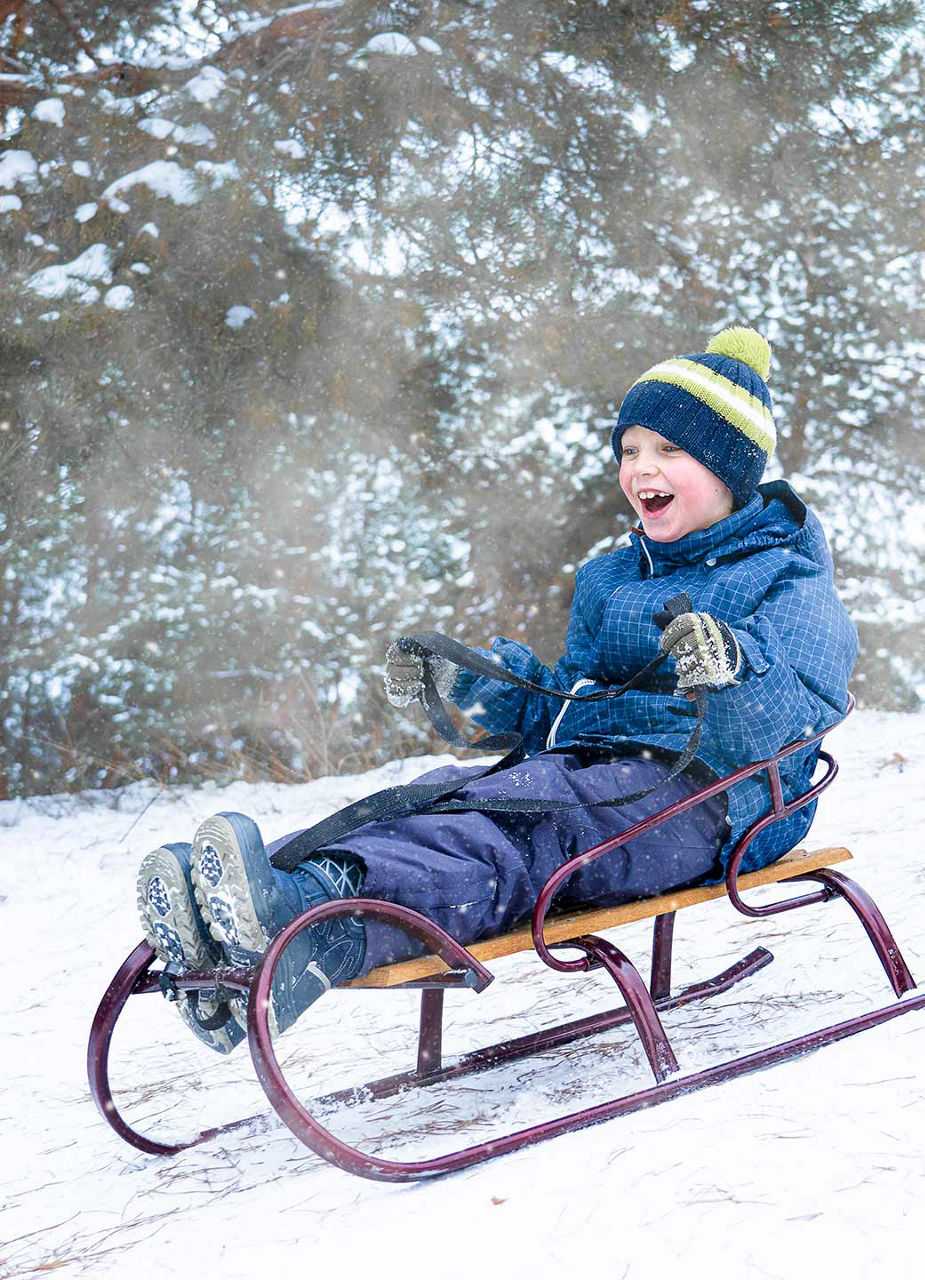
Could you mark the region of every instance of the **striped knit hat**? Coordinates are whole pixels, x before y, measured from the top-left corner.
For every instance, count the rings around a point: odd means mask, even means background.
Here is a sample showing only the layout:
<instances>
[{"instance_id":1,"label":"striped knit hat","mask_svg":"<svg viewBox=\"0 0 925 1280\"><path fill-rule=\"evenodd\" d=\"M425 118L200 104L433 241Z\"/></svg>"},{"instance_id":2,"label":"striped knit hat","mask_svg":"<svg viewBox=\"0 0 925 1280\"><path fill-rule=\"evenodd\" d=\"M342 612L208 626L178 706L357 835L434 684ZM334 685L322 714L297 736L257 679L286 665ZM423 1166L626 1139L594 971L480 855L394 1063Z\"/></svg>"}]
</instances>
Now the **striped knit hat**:
<instances>
[{"instance_id":1,"label":"striped knit hat","mask_svg":"<svg viewBox=\"0 0 925 1280\"><path fill-rule=\"evenodd\" d=\"M649 428L684 449L722 480L733 494L736 507L744 505L753 495L776 443L771 397L765 382L770 366L770 344L752 328L733 327L725 329L711 340L705 353L669 359L652 367L635 382L625 397L612 436L612 446L619 462L622 433L633 424Z\"/></svg>"}]
</instances>

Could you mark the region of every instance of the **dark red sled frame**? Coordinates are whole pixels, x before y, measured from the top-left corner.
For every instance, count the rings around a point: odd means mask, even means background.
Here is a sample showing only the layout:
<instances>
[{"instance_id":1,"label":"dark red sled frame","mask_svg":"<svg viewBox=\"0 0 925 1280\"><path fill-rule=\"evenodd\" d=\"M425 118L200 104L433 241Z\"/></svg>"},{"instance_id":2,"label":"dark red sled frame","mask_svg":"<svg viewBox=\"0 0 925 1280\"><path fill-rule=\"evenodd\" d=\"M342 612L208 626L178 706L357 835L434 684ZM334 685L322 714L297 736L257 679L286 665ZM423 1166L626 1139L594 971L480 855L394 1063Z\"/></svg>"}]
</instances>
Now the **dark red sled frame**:
<instances>
[{"instance_id":1,"label":"dark red sled frame","mask_svg":"<svg viewBox=\"0 0 925 1280\"><path fill-rule=\"evenodd\" d=\"M925 994L908 995L917 986L885 920L868 893L842 873L825 866L791 878L819 882L815 891L761 906L746 904L738 889L739 868L751 843L761 831L817 798L834 780L839 766L827 750L819 751L826 772L798 798L784 802L779 762L821 740L829 730L789 744L770 759L742 767L579 855L557 870L541 889L532 918L533 948L546 965L562 973L605 969L624 998L620 1007L469 1053L444 1066L441 1051L444 992L462 986L481 993L494 977L478 959L427 918L411 909L376 899L359 898L327 902L297 917L274 939L256 969L192 972L170 979L178 990L207 990L217 986L248 994L248 1039L256 1074L274 1110L295 1135L317 1154L348 1172L383 1181L408 1181L452 1172L561 1134L595 1124L806 1053L925 1006ZM578 868L746 778L767 771L772 808L741 837L728 866L725 891L736 910L756 919L841 897L860 920L897 1000L830 1026L693 1073L682 1074L658 1013L722 992L769 964L774 956L761 946L714 977L670 994L674 911L655 916L649 984L621 949L593 933L549 945L544 938L544 921L558 889ZM365 1153L335 1137L309 1113L289 1087L276 1056L268 1024L269 995L275 970L285 946L303 929L339 914L391 924L420 939L449 966L448 972L381 990L417 988L422 991L416 1068L314 1100L316 1105L391 1097L398 1092L464 1076L630 1022L634 1023L656 1083L612 1100L431 1159L401 1162ZM107 1066L113 1029L130 996L161 991L161 970L152 970L156 953L143 941L125 960L104 995L93 1021L88 1048L88 1073L92 1096L105 1120L126 1142L146 1153L170 1155L255 1122L255 1116L205 1130L188 1141L168 1144L145 1137L124 1121L113 1100ZM565 959L552 951L581 951L579 958Z\"/></svg>"}]
</instances>

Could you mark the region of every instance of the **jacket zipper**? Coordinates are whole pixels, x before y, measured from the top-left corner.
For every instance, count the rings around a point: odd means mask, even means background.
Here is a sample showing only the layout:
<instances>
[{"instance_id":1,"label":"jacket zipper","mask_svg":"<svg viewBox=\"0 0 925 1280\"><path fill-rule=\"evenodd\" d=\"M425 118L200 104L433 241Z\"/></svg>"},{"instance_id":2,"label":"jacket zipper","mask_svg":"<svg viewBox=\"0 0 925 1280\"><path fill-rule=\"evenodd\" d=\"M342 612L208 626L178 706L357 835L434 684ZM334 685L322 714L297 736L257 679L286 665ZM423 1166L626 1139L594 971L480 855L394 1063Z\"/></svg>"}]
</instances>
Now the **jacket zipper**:
<instances>
[{"instance_id":1,"label":"jacket zipper","mask_svg":"<svg viewBox=\"0 0 925 1280\"><path fill-rule=\"evenodd\" d=\"M546 749L553 747L555 743L557 730L562 719L565 713L573 703L569 702L564 702L562 707L552 725L546 741ZM573 694L585 686L596 683L592 678L581 678L575 683L570 691Z\"/></svg>"},{"instance_id":2,"label":"jacket zipper","mask_svg":"<svg viewBox=\"0 0 925 1280\"><path fill-rule=\"evenodd\" d=\"M640 537L640 546L641 546L649 566L649 571L652 576L654 576L654 567L651 556L645 543L644 537Z\"/></svg>"}]
</instances>

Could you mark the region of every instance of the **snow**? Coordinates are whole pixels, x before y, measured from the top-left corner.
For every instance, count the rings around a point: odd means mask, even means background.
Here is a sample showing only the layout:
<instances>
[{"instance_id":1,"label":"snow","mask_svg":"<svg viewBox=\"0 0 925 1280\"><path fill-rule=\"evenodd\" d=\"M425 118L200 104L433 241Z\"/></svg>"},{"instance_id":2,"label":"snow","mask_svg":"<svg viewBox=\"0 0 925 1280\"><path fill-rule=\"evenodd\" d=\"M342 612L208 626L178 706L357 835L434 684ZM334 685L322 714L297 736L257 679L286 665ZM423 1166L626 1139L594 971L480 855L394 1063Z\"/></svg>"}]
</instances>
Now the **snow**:
<instances>
[{"instance_id":1,"label":"snow","mask_svg":"<svg viewBox=\"0 0 925 1280\"><path fill-rule=\"evenodd\" d=\"M297 139L282 139L274 142L274 150L293 159L303 159L306 153L305 147Z\"/></svg>"},{"instance_id":2,"label":"snow","mask_svg":"<svg viewBox=\"0 0 925 1280\"><path fill-rule=\"evenodd\" d=\"M22 207L22 202L20 197L14 194L0 196L0 213L19 211Z\"/></svg>"},{"instance_id":3,"label":"snow","mask_svg":"<svg viewBox=\"0 0 925 1280\"><path fill-rule=\"evenodd\" d=\"M646 136L651 129L654 117L651 111L642 102L637 102L627 117L628 122L637 134L642 137Z\"/></svg>"},{"instance_id":4,"label":"snow","mask_svg":"<svg viewBox=\"0 0 925 1280\"><path fill-rule=\"evenodd\" d=\"M105 305L114 310L121 311L130 309L134 304L134 292L130 286L124 285L118 285L108 290L103 299Z\"/></svg>"},{"instance_id":5,"label":"snow","mask_svg":"<svg viewBox=\"0 0 925 1280\"><path fill-rule=\"evenodd\" d=\"M392 31L379 33L371 39L353 55L354 58L372 53L396 56L417 56L417 48L410 38L399 32Z\"/></svg>"},{"instance_id":6,"label":"snow","mask_svg":"<svg viewBox=\"0 0 925 1280\"><path fill-rule=\"evenodd\" d=\"M200 123L187 127L176 125L173 135L173 140L179 143L197 146L212 146L216 141L214 132L206 126Z\"/></svg>"},{"instance_id":7,"label":"snow","mask_svg":"<svg viewBox=\"0 0 925 1280\"><path fill-rule=\"evenodd\" d=\"M160 117L149 117L139 123L139 129L159 140L171 137L174 142L201 146L212 145L215 141L215 136L211 129L202 124L185 127Z\"/></svg>"},{"instance_id":8,"label":"snow","mask_svg":"<svg viewBox=\"0 0 925 1280\"><path fill-rule=\"evenodd\" d=\"M74 218L80 223L85 223L94 217L98 209L98 204L95 202L87 202L78 205L74 212Z\"/></svg>"},{"instance_id":9,"label":"snow","mask_svg":"<svg viewBox=\"0 0 925 1280\"><path fill-rule=\"evenodd\" d=\"M277 16L287 16L302 12L329 9L337 10L343 8L343 0L310 0L311 2L281 9Z\"/></svg>"},{"instance_id":10,"label":"snow","mask_svg":"<svg viewBox=\"0 0 925 1280\"><path fill-rule=\"evenodd\" d=\"M175 126L173 122L159 117L150 117L141 121L138 125L139 129L159 140L163 140L174 130Z\"/></svg>"},{"instance_id":11,"label":"snow","mask_svg":"<svg viewBox=\"0 0 925 1280\"><path fill-rule=\"evenodd\" d=\"M432 1181L402 1186L360 1181L322 1162L272 1118L173 1157L145 1156L122 1143L96 1115L84 1077L86 1037L94 1008L117 966L139 939L133 878L141 856L163 840L187 838L210 812L232 808L257 815L267 839L304 825L373 790L408 780L450 758L399 760L370 773L293 786L250 784L159 789L155 784L0 804L0 927L3 939L0 1019L4 1028L4 1264L12 1276L55 1269L68 1276L185 1278L220 1273L224 1280L325 1271L407 1280L411 1255L445 1280L500 1274L515 1279L603 1269L630 1280L660 1280L680 1267L687 1280L748 1277L772 1280L910 1273L925 1236L921 1206L925 1188L925 1016L917 1012L802 1059ZM764 943L776 962L726 994L665 1016L665 1025L686 1070L891 1002L890 991L856 920L837 902L762 921L746 920L721 901L681 914L676 930L677 980L686 985ZM920 832L925 821L925 716L861 711L829 738L843 772L823 801L807 846L848 844L855 857L847 872L873 893L915 973L925 973L925 879ZM404 1160L461 1146L641 1086L647 1072L627 1030L617 1029L563 1050L380 1103L344 1107L330 1122L336 1134L377 1147ZM154 995L131 1001L113 1040L117 1099L145 1130L161 1137L268 1111L245 1049L221 1060L193 1040L164 1001ZM416 993L357 992L326 997L279 1044L280 1055L304 1097L412 1065ZM527 954L492 963L497 980L485 993L450 992L445 1043L447 1056L613 1004L602 975L553 975ZM641 923L609 935L642 967L650 931Z\"/></svg>"},{"instance_id":12,"label":"snow","mask_svg":"<svg viewBox=\"0 0 925 1280\"><path fill-rule=\"evenodd\" d=\"M28 185L37 176L37 162L30 152L19 149L10 149L0 153L0 188L14 188L20 180L24 185Z\"/></svg>"},{"instance_id":13,"label":"snow","mask_svg":"<svg viewBox=\"0 0 925 1280\"><path fill-rule=\"evenodd\" d=\"M137 185L147 186L155 196L169 198L177 205L191 205L197 202L198 198L194 176L176 162L168 160L159 160L150 163L117 179L104 190L101 198L114 206L118 196Z\"/></svg>"},{"instance_id":14,"label":"snow","mask_svg":"<svg viewBox=\"0 0 925 1280\"><path fill-rule=\"evenodd\" d=\"M58 127L63 127L65 120L65 111L63 99L56 97L52 97L38 102L32 112L33 117L41 122L53 124Z\"/></svg>"},{"instance_id":15,"label":"snow","mask_svg":"<svg viewBox=\"0 0 925 1280\"><path fill-rule=\"evenodd\" d=\"M52 265L39 271L25 281L25 287L43 298L60 298L69 294L76 296L79 301L87 303L97 300L100 291L86 282L98 280L108 284L111 279L113 250L104 243L94 243L70 263Z\"/></svg>"},{"instance_id":16,"label":"snow","mask_svg":"<svg viewBox=\"0 0 925 1280\"><path fill-rule=\"evenodd\" d=\"M244 305L234 305L227 309L225 319L225 323L229 328L236 329L241 329L248 320L256 318L256 313L251 307Z\"/></svg>"},{"instance_id":17,"label":"snow","mask_svg":"<svg viewBox=\"0 0 925 1280\"><path fill-rule=\"evenodd\" d=\"M188 95L201 104L209 103L219 96L225 87L227 78L219 69L207 66L186 84L185 89Z\"/></svg>"},{"instance_id":18,"label":"snow","mask_svg":"<svg viewBox=\"0 0 925 1280\"><path fill-rule=\"evenodd\" d=\"M197 173L204 175L210 182L214 190L223 187L227 181L240 179L240 171L235 161L219 163L203 160L195 162L194 167Z\"/></svg>"}]
</instances>

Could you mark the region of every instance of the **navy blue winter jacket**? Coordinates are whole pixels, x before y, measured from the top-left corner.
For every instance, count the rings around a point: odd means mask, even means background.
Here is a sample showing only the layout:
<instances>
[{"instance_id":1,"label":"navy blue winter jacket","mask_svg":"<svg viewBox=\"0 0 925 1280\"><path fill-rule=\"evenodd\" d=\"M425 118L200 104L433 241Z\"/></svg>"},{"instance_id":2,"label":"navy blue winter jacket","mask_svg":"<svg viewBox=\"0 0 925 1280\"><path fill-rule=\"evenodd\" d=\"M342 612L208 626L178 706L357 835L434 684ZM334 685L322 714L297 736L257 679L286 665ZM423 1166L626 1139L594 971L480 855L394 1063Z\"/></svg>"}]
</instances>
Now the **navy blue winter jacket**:
<instances>
[{"instance_id":1,"label":"navy blue winter jacket","mask_svg":"<svg viewBox=\"0 0 925 1280\"><path fill-rule=\"evenodd\" d=\"M717 777L769 756L787 743L833 725L846 712L849 677L857 655L857 634L834 589L832 560L819 520L785 481L763 484L749 504L718 523L671 543L658 543L634 532L631 545L595 558L578 569L564 655L551 671L523 644L500 636L490 650L507 670L550 689L587 691L623 683L661 651L653 614L671 597L685 590L697 611L707 611L731 625L744 659L737 684L710 694L698 759ZM683 696L675 696L673 663L669 659L653 673L646 686L604 703L564 703L462 671L453 689L453 700L492 732L516 730L523 735L528 753L577 744L611 747L624 754L646 746L680 754L694 723L695 707ZM742 867L747 870L766 865L800 842L812 821L814 803L766 829L752 844ZM735 842L769 807L769 789L764 773L741 782L729 790L729 834L721 852L726 860ZM818 756L817 747L790 757L780 768L786 799L806 789Z\"/></svg>"}]
</instances>

